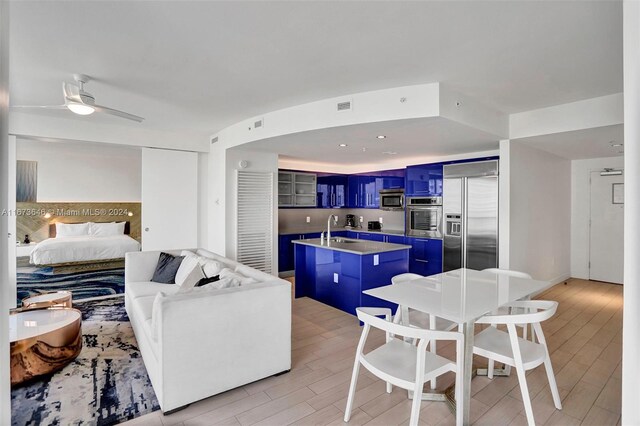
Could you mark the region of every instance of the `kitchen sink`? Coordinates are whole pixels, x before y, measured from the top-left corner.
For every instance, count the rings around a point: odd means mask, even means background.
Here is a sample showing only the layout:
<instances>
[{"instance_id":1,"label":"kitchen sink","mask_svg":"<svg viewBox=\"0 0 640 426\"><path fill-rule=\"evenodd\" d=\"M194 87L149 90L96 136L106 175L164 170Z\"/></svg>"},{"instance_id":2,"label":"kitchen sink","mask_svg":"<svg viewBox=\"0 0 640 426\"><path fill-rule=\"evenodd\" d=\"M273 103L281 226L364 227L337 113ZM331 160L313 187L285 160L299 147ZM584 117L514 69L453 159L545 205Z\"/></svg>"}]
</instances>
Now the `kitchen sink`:
<instances>
[{"instance_id":1,"label":"kitchen sink","mask_svg":"<svg viewBox=\"0 0 640 426\"><path fill-rule=\"evenodd\" d=\"M360 241L351 239L337 237L336 238L332 238L331 237L330 242L345 243L356 243Z\"/></svg>"}]
</instances>

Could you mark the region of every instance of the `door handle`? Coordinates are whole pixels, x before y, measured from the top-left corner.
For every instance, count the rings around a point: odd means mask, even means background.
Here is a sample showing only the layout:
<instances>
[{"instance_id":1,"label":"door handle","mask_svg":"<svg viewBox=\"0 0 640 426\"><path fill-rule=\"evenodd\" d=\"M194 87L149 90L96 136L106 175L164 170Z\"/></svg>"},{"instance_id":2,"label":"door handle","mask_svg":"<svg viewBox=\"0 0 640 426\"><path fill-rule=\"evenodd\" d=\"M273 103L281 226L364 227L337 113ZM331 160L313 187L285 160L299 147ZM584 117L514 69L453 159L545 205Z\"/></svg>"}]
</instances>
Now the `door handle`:
<instances>
[{"instance_id":1,"label":"door handle","mask_svg":"<svg viewBox=\"0 0 640 426\"><path fill-rule=\"evenodd\" d=\"M425 263L429 263L429 261L427 260L417 259L413 259L417 262Z\"/></svg>"}]
</instances>

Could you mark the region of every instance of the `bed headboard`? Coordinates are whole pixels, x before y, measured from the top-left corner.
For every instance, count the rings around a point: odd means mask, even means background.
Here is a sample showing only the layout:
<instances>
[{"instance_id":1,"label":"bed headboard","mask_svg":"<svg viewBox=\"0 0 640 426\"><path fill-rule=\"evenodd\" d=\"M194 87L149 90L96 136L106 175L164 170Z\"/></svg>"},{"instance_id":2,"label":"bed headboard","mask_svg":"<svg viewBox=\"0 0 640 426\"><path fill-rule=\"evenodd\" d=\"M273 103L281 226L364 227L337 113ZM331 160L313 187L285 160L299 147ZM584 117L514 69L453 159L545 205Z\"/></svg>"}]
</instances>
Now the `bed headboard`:
<instances>
[{"instance_id":1,"label":"bed headboard","mask_svg":"<svg viewBox=\"0 0 640 426\"><path fill-rule=\"evenodd\" d=\"M50 223L49 226L49 238L55 238L56 236L56 223ZM129 221L125 221L125 225L124 234L126 235L130 235L130 223ZM94 222L97 223L110 223L108 222ZM67 223L72 224L74 224L74 222L69 222ZM85 222L75 222L76 223L87 223Z\"/></svg>"}]
</instances>

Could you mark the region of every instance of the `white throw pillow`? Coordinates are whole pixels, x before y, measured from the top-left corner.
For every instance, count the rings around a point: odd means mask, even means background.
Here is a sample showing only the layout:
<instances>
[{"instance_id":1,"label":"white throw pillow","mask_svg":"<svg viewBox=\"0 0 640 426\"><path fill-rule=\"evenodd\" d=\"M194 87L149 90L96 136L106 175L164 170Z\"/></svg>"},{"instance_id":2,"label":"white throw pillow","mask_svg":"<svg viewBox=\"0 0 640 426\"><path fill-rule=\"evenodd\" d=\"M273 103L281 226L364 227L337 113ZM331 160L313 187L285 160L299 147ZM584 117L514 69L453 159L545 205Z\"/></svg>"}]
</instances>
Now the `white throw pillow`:
<instances>
[{"instance_id":1,"label":"white throw pillow","mask_svg":"<svg viewBox=\"0 0 640 426\"><path fill-rule=\"evenodd\" d=\"M175 279L175 283L182 286L186 279L190 275L194 268L201 268L198 262L198 257L186 256L182 261L176 273Z\"/></svg>"},{"instance_id":2,"label":"white throw pillow","mask_svg":"<svg viewBox=\"0 0 640 426\"><path fill-rule=\"evenodd\" d=\"M228 288L236 287L240 286L240 281L234 278L228 277L215 282L210 283L198 288L199 289L210 290L214 290Z\"/></svg>"},{"instance_id":3,"label":"white throw pillow","mask_svg":"<svg viewBox=\"0 0 640 426\"><path fill-rule=\"evenodd\" d=\"M182 283L178 292L183 292L189 290L193 288L198 284L200 280L206 278L199 264L196 265L187 276Z\"/></svg>"},{"instance_id":4,"label":"white throw pillow","mask_svg":"<svg viewBox=\"0 0 640 426\"><path fill-rule=\"evenodd\" d=\"M89 235L90 223L69 224L61 223L56 223L56 237L88 236Z\"/></svg>"},{"instance_id":5,"label":"white throw pillow","mask_svg":"<svg viewBox=\"0 0 640 426\"><path fill-rule=\"evenodd\" d=\"M199 262L206 277L211 278L220 274L223 265L221 263L211 259L203 258L205 257L200 257Z\"/></svg>"},{"instance_id":6,"label":"white throw pillow","mask_svg":"<svg viewBox=\"0 0 640 426\"><path fill-rule=\"evenodd\" d=\"M159 323L159 316L161 309L161 305L163 300L166 296L164 292L160 292L156 294L152 307L151 329L152 333L152 338L157 342L159 333L158 331Z\"/></svg>"},{"instance_id":7,"label":"white throw pillow","mask_svg":"<svg viewBox=\"0 0 640 426\"><path fill-rule=\"evenodd\" d=\"M187 250L182 250L180 254L180 256L186 257L189 256L196 256L197 258L197 254L191 251Z\"/></svg>"},{"instance_id":8,"label":"white throw pillow","mask_svg":"<svg viewBox=\"0 0 640 426\"><path fill-rule=\"evenodd\" d=\"M110 223L90 223L89 231L89 235L94 236L109 236L124 235L125 226L125 222L112 222Z\"/></svg>"}]
</instances>

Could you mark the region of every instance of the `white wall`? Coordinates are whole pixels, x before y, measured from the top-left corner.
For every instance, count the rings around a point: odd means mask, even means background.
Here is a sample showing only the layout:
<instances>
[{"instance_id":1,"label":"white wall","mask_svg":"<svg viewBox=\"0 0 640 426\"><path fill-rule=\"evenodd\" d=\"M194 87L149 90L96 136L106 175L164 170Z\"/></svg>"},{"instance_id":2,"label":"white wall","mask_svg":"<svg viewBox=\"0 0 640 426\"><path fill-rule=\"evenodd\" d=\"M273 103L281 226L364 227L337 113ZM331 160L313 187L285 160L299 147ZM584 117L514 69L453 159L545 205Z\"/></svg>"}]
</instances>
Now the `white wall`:
<instances>
[{"instance_id":1,"label":"white wall","mask_svg":"<svg viewBox=\"0 0 640 426\"><path fill-rule=\"evenodd\" d=\"M638 384L640 380L640 306L640 264L638 260L640 253L640 230L637 225L640 214L640 123L640 113L640 2L626 0L623 7L624 73L624 126L625 154L624 162L625 170L625 206L624 283L623 351L622 360L622 410L621 425L640 425L640 405L638 401Z\"/></svg>"},{"instance_id":2,"label":"white wall","mask_svg":"<svg viewBox=\"0 0 640 426\"><path fill-rule=\"evenodd\" d=\"M509 268L526 272L537 279L548 280L555 283L570 277L570 231L571 209L571 165L569 160L530 147L518 142L511 141L509 151L510 196L509 231Z\"/></svg>"},{"instance_id":3,"label":"white wall","mask_svg":"<svg viewBox=\"0 0 640 426\"><path fill-rule=\"evenodd\" d=\"M102 144L75 142L48 142L19 138L17 145L17 160L38 161L38 183L37 202L141 202L141 149L137 148Z\"/></svg>"},{"instance_id":4,"label":"white wall","mask_svg":"<svg viewBox=\"0 0 640 426\"><path fill-rule=\"evenodd\" d=\"M571 276L575 278L589 279L589 241L590 229L589 225L590 211L590 174L592 171L601 170L605 168L623 168L624 164L624 157L611 157L607 158L576 160L571 161Z\"/></svg>"},{"instance_id":5,"label":"white wall","mask_svg":"<svg viewBox=\"0 0 640 426\"><path fill-rule=\"evenodd\" d=\"M204 248L208 248L208 201L209 185L208 178L209 161L208 154L200 153L198 155L198 247Z\"/></svg>"},{"instance_id":6,"label":"white wall","mask_svg":"<svg viewBox=\"0 0 640 426\"><path fill-rule=\"evenodd\" d=\"M7 284L9 280L8 262L9 258L7 235L12 244L15 239L9 232L13 232L9 227L8 216L0 215L0 244L0 425L7 425L11 423L9 360L10 349L8 332L9 326L8 316L9 302L14 295L12 290ZM8 136L9 75L9 2L0 1L0 211L9 207L8 178L10 157L9 153Z\"/></svg>"}]
</instances>

